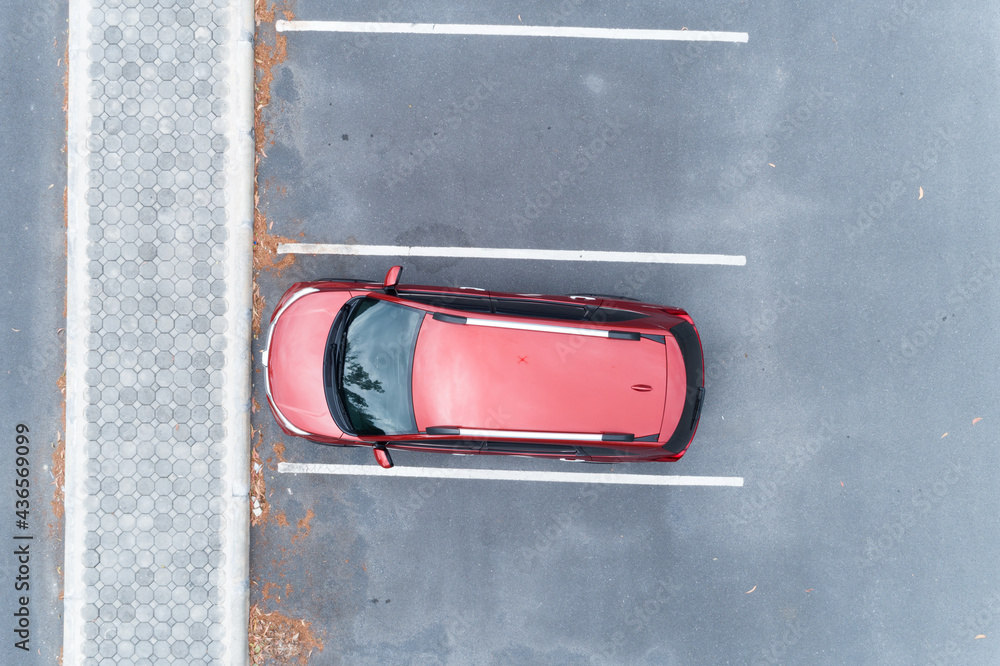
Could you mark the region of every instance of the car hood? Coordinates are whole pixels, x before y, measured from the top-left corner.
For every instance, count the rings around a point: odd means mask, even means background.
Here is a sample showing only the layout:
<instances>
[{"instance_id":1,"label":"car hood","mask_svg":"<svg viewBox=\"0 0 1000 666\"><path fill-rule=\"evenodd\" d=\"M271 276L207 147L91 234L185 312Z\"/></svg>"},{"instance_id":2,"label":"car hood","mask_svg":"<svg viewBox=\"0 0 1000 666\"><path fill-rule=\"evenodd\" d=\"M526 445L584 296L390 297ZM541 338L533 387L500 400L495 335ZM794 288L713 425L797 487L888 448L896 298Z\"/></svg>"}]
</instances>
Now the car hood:
<instances>
[{"instance_id":1,"label":"car hood","mask_svg":"<svg viewBox=\"0 0 1000 666\"><path fill-rule=\"evenodd\" d=\"M322 373L327 338L332 324L338 312L352 294L346 291L320 291L298 298L279 313L270 336L266 369L272 404L293 426L309 434L338 438L343 435L330 414L325 395Z\"/></svg>"},{"instance_id":2,"label":"car hood","mask_svg":"<svg viewBox=\"0 0 1000 666\"><path fill-rule=\"evenodd\" d=\"M642 437L658 433L663 417L667 375L665 345L645 338L637 341L443 323L428 316L424 321L416 345L413 372L413 402L418 429L439 426L509 430L596 433L630 433Z\"/></svg>"}]
</instances>

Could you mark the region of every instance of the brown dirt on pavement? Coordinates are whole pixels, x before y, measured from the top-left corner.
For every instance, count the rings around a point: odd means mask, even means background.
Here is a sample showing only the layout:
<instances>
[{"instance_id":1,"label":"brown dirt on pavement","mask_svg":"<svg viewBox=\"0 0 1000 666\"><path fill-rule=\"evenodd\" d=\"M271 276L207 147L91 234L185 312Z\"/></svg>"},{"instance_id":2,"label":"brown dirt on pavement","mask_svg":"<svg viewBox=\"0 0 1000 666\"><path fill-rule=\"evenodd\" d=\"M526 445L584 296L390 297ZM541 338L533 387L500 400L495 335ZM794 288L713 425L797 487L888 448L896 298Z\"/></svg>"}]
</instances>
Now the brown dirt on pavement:
<instances>
[{"instance_id":1,"label":"brown dirt on pavement","mask_svg":"<svg viewBox=\"0 0 1000 666\"><path fill-rule=\"evenodd\" d=\"M290 6L295 0L281 0L274 2L255 0L255 97L254 120L255 150L255 174L262 158L266 159L266 148L273 144L272 132L263 120L263 111L271 103L271 89L275 67L284 61L287 55L287 39L274 31L273 24L279 12L286 21L295 18ZM323 650L323 642L312 632L312 624L303 619L294 619L276 611L265 613L257 603L250 608L249 637L249 654L251 663L256 666L268 663L288 664L292 663L305 664L314 652ZM252 333L255 340L259 335L266 305L258 283L260 271L273 271L277 275L294 263L294 255L277 256L278 244L296 242L292 239L270 234L273 222L269 222L260 206L262 196L267 200L270 182L260 183L255 175L253 240ZM262 434L251 430L251 525L265 527L271 510L266 499L265 466L257 450L262 443ZM281 603L281 586L268 581L263 588L263 601ZM307 533L314 512L310 511L299 524L293 541ZM289 524L284 512L276 512L270 521L286 529ZM283 459L284 446L280 443L273 445L279 461ZM280 186L274 188L277 194L284 196L287 188ZM292 592L291 585L284 585L285 600ZM255 504L261 509L260 516L254 516L253 508Z\"/></svg>"},{"instance_id":2,"label":"brown dirt on pavement","mask_svg":"<svg viewBox=\"0 0 1000 666\"><path fill-rule=\"evenodd\" d=\"M308 536L311 531L310 523L315 514L312 509L308 509L305 517L298 521L296 534L291 537L291 543L293 544Z\"/></svg>"},{"instance_id":3,"label":"brown dirt on pavement","mask_svg":"<svg viewBox=\"0 0 1000 666\"><path fill-rule=\"evenodd\" d=\"M64 371L57 380L56 384L62 398L60 408L61 430L57 432L57 441L53 444L52 463L53 486L54 486L51 508L55 522L49 524L50 537L60 538L65 531L64 505L65 467L65 438L61 435L66 433L66 387L65 364L65 341L63 340L62 354ZM62 109L64 116L64 139L61 152L68 157L68 103L69 81L69 43L68 34L64 34L65 44L63 55L55 65L63 68L62 82L64 90ZM62 214L65 231L63 237L64 258L68 259L68 180L62 192ZM64 598L64 570L62 566L57 566L59 585L58 597L61 602ZM62 316L64 323L67 317L68 297L68 273L64 281L64 292ZM60 646L57 661L58 666L63 666L63 646ZM65 333L65 327L57 330L57 336ZM57 35L54 45L59 41Z\"/></svg>"},{"instance_id":4,"label":"brown dirt on pavement","mask_svg":"<svg viewBox=\"0 0 1000 666\"><path fill-rule=\"evenodd\" d=\"M290 6L294 0L283 0L269 3L265 0L255 0L255 20L257 31L254 54L256 75L255 92L255 138L257 154L267 156L263 148L270 138L270 133L264 125L260 124L260 111L270 103L271 94L270 90L273 79L273 67L283 62L287 56L287 38L272 30L279 11L285 20L294 20L294 14ZM261 35L261 24L272 26L266 35Z\"/></svg>"},{"instance_id":5,"label":"brown dirt on pavement","mask_svg":"<svg viewBox=\"0 0 1000 666\"><path fill-rule=\"evenodd\" d=\"M261 592L262 598L268 601L274 601L280 605L281 599L281 587L276 583L268 581L265 584Z\"/></svg>"},{"instance_id":6,"label":"brown dirt on pavement","mask_svg":"<svg viewBox=\"0 0 1000 666\"><path fill-rule=\"evenodd\" d=\"M69 79L69 41L67 38L63 58L56 64L64 67L63 81L64 91L64 96L62 108L63 113L66 115L66 126L68 130L68 101Z\"/></svg>"},{"instance_id":7,"label":"brown dirt on pavement","mask_svg":"<svg viewBox=\"0 0 1000 666\"><path fill-rule=\"evenodd\" d=\"M250 638L249 643L251 664L258 666L270 662L289 665L294 660L301 665L305 665L315 650L323 651L323 643L313 634L310 622L290 618L277 611L264 614L257 603L250 608Z\"/></svg>"},{"instance_id":8,"label":"brown dirt on pavement","mask_svg":"<svg viewBox=\"0 0 1000 666\"><path fill-rule=\"evenodd\" d=\"M266 497L266 489L264 477L264 466L255 446L251 454L251 482L250 486L251 492L251 507L250 518L251 526L255 526L266 522L269 512L269 506ZM259 515L257 515L257 508L261 509Z\"/></svg>"},{"instance_id":9,"label":"brown dirt on pavement","mask_svg":"<svg viewBox=\"0 0 1000 666\"><path fill-rule=\"evenodd\" d=\"M273 25L279 11L287 21L295 18L288 0L269 3L265 0L255 0L255 20L257 28L254 48L255 78L254 134L255 138L255 171L262 157L266 158L266 146L273 144L271 131L263 120L263 111L270 103L274 67L283 62L287 56L287 38L274 32ZM258 338L261 328L261 318L266 305L257 284L257 276L261 270L275 270L278 275L294 262L294 255L285 255L277 260L277 248L280 243L291 243L295 240L270 234L270 225L259 205L261 194L267 192L267 184L262 188L255 177L253 236L254 240L253 253L254 284L253 289L252 327L253 338Z\"/></svg>"},{"instance_id":10,"label":"brown dirt on pavement","mask_svg":"<svg viewBox=\"0 0 1000 666\"><path fill-rule=\"evenodd\" d=\"M51 505L53 515L60 524L64 519L64 497L65 475L65 441L62 436L61 432L57 432L57 436L52 455L52 465L51 472L53 476L52 486L54 486L53 497ZM58 529L59 525L51 525L49 531L54 531Z\"/></svg>"}]
</instances>

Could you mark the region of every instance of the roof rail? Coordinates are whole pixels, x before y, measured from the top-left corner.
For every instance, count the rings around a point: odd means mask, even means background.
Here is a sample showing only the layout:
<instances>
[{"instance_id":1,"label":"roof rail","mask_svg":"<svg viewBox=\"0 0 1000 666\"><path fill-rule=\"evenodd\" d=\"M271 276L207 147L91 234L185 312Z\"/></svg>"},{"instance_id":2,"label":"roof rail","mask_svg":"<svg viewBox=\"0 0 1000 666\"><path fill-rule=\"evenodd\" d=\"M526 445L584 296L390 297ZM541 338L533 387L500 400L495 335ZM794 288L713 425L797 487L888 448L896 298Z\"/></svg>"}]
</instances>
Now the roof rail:
<instances>
[{"instance_id":1,"label":"roof rail","mask_svg":"<svg viewBox=\"0 0 1000 666\"><path fill-rule=\"evenodd\" d=\"M525 322L485 319L465 317L441 313L433 313L433 319L443 322L464 325L506 329L523 330L615 339L640 341L642 337L640 333L627 331L613 331L589 328L582 328L545 324L537 324Z\"/></svg>"},{"instance_id":2,"label":"roof rail","mask_svg":"<svg viewBox=\"0 0 1000 666\"><path fill-rule=\"evenodd\" d=\"M635 440L634 434L628 433L567 433L540 431L520 431L466 428L453 426L433 426L425 428L425 433L429 435L451 435L468 437L480 439L526 439L572 441L611 442L631 442Z\"/></svg>"}]
</instances>

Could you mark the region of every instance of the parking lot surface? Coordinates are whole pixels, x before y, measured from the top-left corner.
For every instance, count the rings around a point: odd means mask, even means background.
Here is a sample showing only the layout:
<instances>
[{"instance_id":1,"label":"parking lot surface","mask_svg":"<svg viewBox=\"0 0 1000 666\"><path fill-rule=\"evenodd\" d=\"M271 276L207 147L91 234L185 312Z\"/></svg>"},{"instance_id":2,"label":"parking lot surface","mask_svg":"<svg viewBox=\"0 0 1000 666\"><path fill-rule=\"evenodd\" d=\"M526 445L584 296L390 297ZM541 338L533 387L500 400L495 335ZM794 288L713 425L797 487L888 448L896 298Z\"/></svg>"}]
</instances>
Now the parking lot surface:
<instances>
[{"instance_id":1,"label":"parking lot surface","mask_svg":"<svg viewBox=\"0 0 1000 666\"><path fill-rule=\"evenodd\" d=\"M0 252L0 321L4 323L0 345L0 406L4 460L0 468L0 504L4 509L0 578L4 592L0 596L1 664L51 664L57 660L61 646L62 624L61 606L63 551L61 464L66 431L63 424L65 239L63 199L66 181L62 76L65 71L65 2L43 2L28 7L5 0L0 7L6 16L20 14L20 22L3 22L0 35L7 57L0 85L0 200L4 203L3 242Z\"/></svg>"},{"instance_id":2,"label":"parking lot surface","mask_svg":"<svg viewBox=\"0 0 1000 666\"><path fill-rule=\"evenodd\" d=\"M399 34L286 33L287 59L275 65L258 181L270 234L294 243L697 253L745 256L743 266L297 255L292 265L259 275L265 318L294 281L334 276L379 279L393 262L404 265L403 282L533 293L605 293L684 307L699 325L706 359L706 400L698 435L678 464L601 467L521 458L393 454L397 466L743 477L744 487L633 487L474 480L408 479L282 473L279 462L374 465L370 451L324 447L281 435L266 407L254 412L270 513L251 533L251 602L309 622L322 643L310 663L996 663L1000 619L1000 527L997 523L997 307L1000 243L997 227L997 9L987 3L942 9L923 2L886 6L766 6L755 3L539 3L529 13L501 4L459 6L448 2L369 6L299 1L295 19L746 31L747 44ZM263 338L255 342L255 400L265 405L258 371Z\"/></svg>"}]
</instances>

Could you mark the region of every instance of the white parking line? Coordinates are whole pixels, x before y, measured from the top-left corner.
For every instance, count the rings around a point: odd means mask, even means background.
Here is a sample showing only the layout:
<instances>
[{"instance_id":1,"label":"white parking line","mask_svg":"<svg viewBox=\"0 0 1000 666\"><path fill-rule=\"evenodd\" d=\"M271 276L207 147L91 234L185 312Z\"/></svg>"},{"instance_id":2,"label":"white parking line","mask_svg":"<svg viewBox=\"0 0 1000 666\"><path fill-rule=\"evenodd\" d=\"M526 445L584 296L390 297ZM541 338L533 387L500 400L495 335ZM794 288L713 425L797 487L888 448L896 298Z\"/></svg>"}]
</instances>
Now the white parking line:
<instances>
[{"instance_id":1,"label":"white parking line","mask_svg":"<svg viewBox=\"0 0 1000 666\"><path fill-rule=\"evenodd\" d=\"M606 28L509 25L443 24L334 21L278 20L275 24L277 32L311 31L362 33L387 33L461 35L548 37L665 41L705 41L743 43L748 42L748 33L742 32Z\"/></svg>"},{"instance_id":2,"label":"white parking line","mask_svg":"<svg viewBox=\"0 0 1000 666\"><path fill-rule=\"evenodd\" d=\"M386 469L372 465L310 464L281 462L278 466L279 473L422 478L434 478L468 480L522 481L629 485L656 486L714 486L743 487L743 477L726 477L591 473L519 471L515 470L459 469L452 468L396 467Z\"/></svg>"},{"instance_id":3,"label":"white parking line","mask_svg":"<svg viewBox=\"0 0 1000 666\"><path fill-rule=\"evenodd\" d=\"M747 257L741 255L661 253L582 250L555 250L499 248L436 247L340 244L284 243L278 246L278 254L315 254L383 256L506 259L639 263L666 264L699 264L745 266Z\"/></svg>"}]
</instances>

